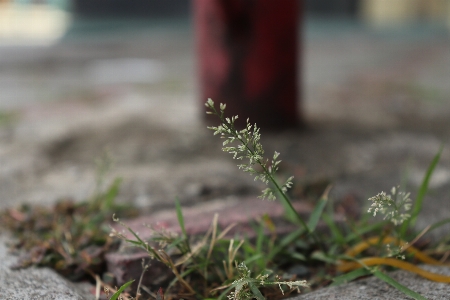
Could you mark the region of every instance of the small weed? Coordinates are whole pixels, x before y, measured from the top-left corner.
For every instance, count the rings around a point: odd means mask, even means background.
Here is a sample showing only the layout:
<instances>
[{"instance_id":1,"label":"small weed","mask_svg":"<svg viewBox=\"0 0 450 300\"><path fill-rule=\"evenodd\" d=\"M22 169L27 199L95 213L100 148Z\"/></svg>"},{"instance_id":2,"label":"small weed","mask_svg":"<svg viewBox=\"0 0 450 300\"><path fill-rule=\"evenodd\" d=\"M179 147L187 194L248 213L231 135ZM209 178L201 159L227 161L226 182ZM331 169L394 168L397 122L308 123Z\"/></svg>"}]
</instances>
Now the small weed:
<instances>
[{"instance_id":1,"label":"small weed","mask_svg":"<svg viewBox=\"0 0 450 300\"><path fill-rule=\"evenodd\" d=\"M87 273L98 274L99 254L114 248L112 236L145 250L151 258L165 264L173 274L173 279L168 285L154 293L142 285L140 278L135 300L141 299L140 289L145 290L155 300L187 299L226 299L230 300L265 299L282 299L301 288L308 290L329 285L337 285L363 277L372 275L398 289L406 295L415 299L426 298L397 282L386 273L389 268L400 268L434 281L450 283L450 277L428 272L416 266L417 262L435 265L445 265L450 252L449 241L444 239L434 246L430 244L426 249L419 244L425 234L450 222L449 218L428 226L419 233L413 229L421 209L431 176L439 160L441 150L434 158L426 174L415 202L411 200L409 194L394 186L389 194L382 192L368 200L372 202L366 216L358 220L348 219L345 223L336 221L333 208L328 198L330 186L324 190L308 219L303 219L294 208L287 192L293 186L293 177L282 180L278 177L279 155L276 151L270 159L264 157L264 150L260 142L260 129L247 121L244 129L238 130L233 126L237 117L225 117L226 104L220 104L218 110L211 98L205 103L209 114L216 115L222 123L218 126L208 127L223 139L223 149L239 161L238 168L250 174L267 186L261 193L260 198L272 201L279 199L285 208L286 219L297 225L297 229L285 236L276 236L276 225L266 215L254 227L256 238L229 238L228 234L234 225L221 229L218 225L218 215L214 216L211 226L203 237L189 235L185 227L182 209L177 199L175 206L181 233L177 234L151 228L152 239L142 240L139 235L119 220L121 209L114 201L121 180L116 180L105 192L101 192L102 180L98 181L97 193L90 201L78 204L68 201L58 203L53 210L26 207L16 210L8 210L4 216L4 223L12 229L21 233L19 241L30 252L29 259L23 265L35 264L51 266L69 277L78 278ZM121 224L129 233L110 230L110 237L106 236L105 221L114 211L113 220ZM300 279L286 271L285 266L300 265L309 271L308 277ZM107 292L114 292L111 299L132 299L123 292L131 285L131 280L118 289L108 288ZM383 215L382 220L370 222L369 217ZM322 221L329 230L318 231L318 225ZM104 173L106 168L99 168L100 178ZM97 283L102 282L96 274ZM144 274L148 266L143 265Z\"/></svg>"},{"instance_id":2,"label":"small weed","mask_svg":"<svg viewBox=\"0 0 450 300\"><path fill-rule=\"evenodd\" d=\"M221 232L217 226L217 215L207 234L199 241L193 244L193 238L186 233L182 212L177 201L176 208L182 234L178 236L171 236L155 233L153 241L144 241L134 232L124 224L133 237L131 240L116 232L112 233L134 245L145 249L151 257L165 263L175 275L175 279L167 288L166 299L175 299L181 296L187 299L229 299L237 300L252 299L280 299L293 289L325 286L331 282L335 285L350 281L364 276L373 275L415 299L425 298L397 282L384 272L383 266L397 267L420 275L431 280L450 283L450 277L429 273L412 264L417 260L431 264L443 264L413 246L426 232L448 223L448 219L428 227L421 234L414 236L412 226L420 210L430 177L439 159L440 151L433 161L426 175L420 190L418 199L413 204L409 194L401 191L399 186L392 188L391 194L381 193L369 199L372 203L367 212L373 215L384 214L384 220L372 223L367 218L342 224L337 224L328 200L329 187L324 191L323 195L316 204L308 220L303 220L294 208L287 192L292 186L293 177L289 177L283 184L279 183L276 172L280 163L279 155L276 151L271 159L264 158L264 151L260 141L260 129L247 121L244 129L239 130L234 127L234 122L239 117L225 117L226 104L221 104L216 108L213 101L209 99L206 104L208 114L216 115L221 121L221 125L208 127L223 139L223 151L233 154L233 158L239 161L238 168L250 174L268 186L261 194L259 198L271 200L280 199L284 205L287 218L300 227L285 237L270 236L264 233L263 225L256 226L257 238L253 241L245 239L239 241L226 239L225 234L228 228ZM311 270L315 270L307 281L290 278L282 281L280 276L287 273L283 269L283 261L288 264L299 262ZM329 233L317 232L317 225L321 219L328 227ZM149 246L156 241L160 242L159 247ZM403 241L406 236L411 243ZM254 278L250 274L259 274ZM279 289L272 289L273 284ZM289 288L284 290L283 285Z\"/></svg>"}]
</instances>

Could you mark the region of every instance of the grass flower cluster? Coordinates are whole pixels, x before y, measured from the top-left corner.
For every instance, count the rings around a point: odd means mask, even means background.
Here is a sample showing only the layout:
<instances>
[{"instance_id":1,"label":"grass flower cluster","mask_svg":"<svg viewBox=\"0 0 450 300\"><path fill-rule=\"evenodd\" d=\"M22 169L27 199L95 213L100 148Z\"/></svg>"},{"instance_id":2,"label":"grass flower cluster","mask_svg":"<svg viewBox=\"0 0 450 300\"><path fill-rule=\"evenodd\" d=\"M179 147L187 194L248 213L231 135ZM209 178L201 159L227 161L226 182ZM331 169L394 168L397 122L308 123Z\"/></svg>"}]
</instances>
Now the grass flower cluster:
<instances>
[{"instance_id":1,"label":"grass flower cluster","mask_svg":"<svg viewBox=\"0 0 450 300\"><path fill-rule=\"evenodd\" d=\"M410 213L406 213L412 208L412 201L410 198L410 193L399 191L399 187L392 187L390 195L383 192L380 193L375 196L368 199L372 203L369 209L368 208L368 213L373 213L373 216L376 216L378 212L384 215L384 219L391 221L395 225L399 225L412 216Z\"/></svg>"},{"instance_id":2,"label":"grass flower cluster","mask_svg":"<svg viewBox=\"0 0 450 300\"><path fill-rule=\"evenodd\" d=\"M252 125L247 118L245 129L239 130L235 128L235 122L239 116L234 116L230 118L224 116L226 105L221 103L217 112L216 108L212 99L209 99L205 104L208 109L207 114L212 114L218 116L222 123L222 125L207 127L214 131L214 135L220 135L224 140L222 150L233 155L233 159L241 160L246 162L238 164L238 168L254 176L255 181L259 180L268 185L273 185L275 188L268 188L264 189L259 197L263 199L275 200L277 191L284 194L292 187L293 176L289 177L281 187L276 181L274 177L281 162L278 158L280 153L275 151L271 161L264 158L264 149L260 142L261 137L260 130L256 124ZM255 165L260 165L261 171L255 169ZM236 142L238 145L230 146L228 146Z\"/></svg>"},{"instance_id":3,"label":"grass flower cluster","mask_svg":"<svg viewBox=\"0 0 450 300\"><path fill-rule=\"evenodd\" d=\"M285 285L289 287L289 289L297 289L300 293L300 287L304 287L308 288L309 284L305 280L289 281L282 281L278 280L274 281L268 281L269 274L261 274L254 278L251 277L251 272L244 262L241 262L236 268L238 272L238 278L231 284L235 289L226 297L230 300L250 300L255 298L259 300L264 300L265 298L259 290L259 287L263 287L269 285L278 285L281 292L284 296L284 291L281 285Z\"/></svg>"}]
</instances>

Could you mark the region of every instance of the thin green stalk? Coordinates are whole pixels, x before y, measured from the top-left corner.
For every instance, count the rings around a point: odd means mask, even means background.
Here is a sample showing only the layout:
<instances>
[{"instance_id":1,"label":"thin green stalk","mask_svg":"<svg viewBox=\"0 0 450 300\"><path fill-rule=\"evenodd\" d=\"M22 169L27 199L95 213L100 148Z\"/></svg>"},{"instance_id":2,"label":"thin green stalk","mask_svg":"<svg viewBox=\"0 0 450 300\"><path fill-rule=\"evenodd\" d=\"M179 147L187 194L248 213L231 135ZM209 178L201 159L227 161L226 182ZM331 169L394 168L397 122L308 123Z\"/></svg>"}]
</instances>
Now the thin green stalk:
<instances>
[{"instance_id":1,"label":"thin green stalk","mask_svg":"<svg viewBox=\"0 0 450 300\"><path fill-rule=\"evenodd\" d=\"M273 177L269 174L269 177L276 188L283 198L285 202L289 207L291 211L295 213L295 215L302 226L307 232L307 233L311 235L315 242L319 247L323 248L323 246L319 238L315 232L311 230L307 224L304 221L300 215L295 209L292 204L292 203L286 194L282 191L280 187ZM263 169L266 170L264 166L263 165Z\"/></svg>"},{"instance_id":2,"label":"thin green stalk","mask_svg":"<svg viewBox=\"0 0 450 300\"><path fill-rule=\"evenodd\" d=\"M400 229L400 237L404 238L406 233L408 229L412 228L415 224L418 216L420 214L425 196L427 193L430 181L434 171L440 159L441 154L443 150L443 145L442 145L430 164L426 172L420 187L417 195L416 200L412 209L411 218L405 221L402 225Z\"/></svg>"},{"instance_id":3,"label":"thin green stalk","mask_svg":"<svg viewBox=\"0 0 450 300\"><path fill-rule=\"evenodd\" d=\"M310 228L293 206L292 203L286 193L286 190L292 186L291 176L282 187L273 176L280 161L276 160L279 154L275 152L271 167L267 167L263 157L264 150L259 142L260 137L259 130L256 126L256 124L252 126L247 119L247 124L246 128L240 131L236 130L233 123L237 119L237 115L231 118L224 118L225 104L220 104L220 113L216 109L213 102L210 98L205 105L211 110L206 113L218 116L222 124L217 127L207 127L216 131L214 134L219 134L226 139L224 146L235 141L242 143L236 147L226 147L222 150L234 154L234 158L241 159L245 158L250 160L248 164L239 165L239 168L256 176L254 180L258 179L262 181L266 184L271 184L275 190L269 188L263 191L262 198L276 199L274 192L280 194L282 201L285 205L286 213L291 216L295 217L300 225L305 229L308 234L312 236L318 246L322 247L320 240L314 232L313 228ZM253 169L252 165L259 165L264 170L260 172Z\"/></svg>"},{"instance_id":4,"label":"thin green stalk","mask_svg":"<svg viewBox=\"0 0 450 300\"><path fill-rule=\"evenodd\" d=\"M295 209L292 204L292 203L289 198L282 190L278 183L268 171L266 167L259 161L258 162L258 163L268 175L270 180L277 190L282 197L285 202L289 207L292 213L293 212L294 213L296 217L299 222L309 234L313 233L304 221L300 215Z\"/></svg>"},{"instance_id":5,"label":"thin green stalk","mask_svg":"<svg viewBox=\"0 0 450 300\"><path fill-rule=\"evenodd\" d=\"M278 183L271 174L263 162L259 159L255 161L263 168L263 172L267 175L270 181L282 197L285 202L289 208L295 215L300 224L302 225L309 234L313 233L309 228L300 215L295 209L287 195L282 190ZM237 134L232 125L221 117L221 120L226 127L232 132L234 137L244 145L249 152L255 155L254 150L249 147L247 142L246 142Z\"/></svg>"}]
</instances>

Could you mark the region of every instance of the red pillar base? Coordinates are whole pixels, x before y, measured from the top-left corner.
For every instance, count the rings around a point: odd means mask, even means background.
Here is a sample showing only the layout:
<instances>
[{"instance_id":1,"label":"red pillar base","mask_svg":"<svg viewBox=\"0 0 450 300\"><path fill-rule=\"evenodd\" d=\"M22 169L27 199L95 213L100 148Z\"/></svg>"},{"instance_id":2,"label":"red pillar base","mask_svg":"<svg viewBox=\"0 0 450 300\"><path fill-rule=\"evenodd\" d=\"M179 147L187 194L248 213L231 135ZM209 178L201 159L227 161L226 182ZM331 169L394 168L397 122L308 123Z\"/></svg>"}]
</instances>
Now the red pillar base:
<instances>
[{"instance_id":1,"label":"red pillar base","mask_svg":"<svg viewBox=\"0 0 450 300\"><path fill-rule=\"evenodd\" d=\"M249 117L251 123L257 123L259 127L270 129L284 129L298 126L300 121L297 100L298 92L297 53L298 35L298 0L195 0L194 5L197 40L197 48L201 90L201 99L202 105L209 97L217 103L227 103L227 115L239 115L241 122Z\"/></svg>"}]
</instances>

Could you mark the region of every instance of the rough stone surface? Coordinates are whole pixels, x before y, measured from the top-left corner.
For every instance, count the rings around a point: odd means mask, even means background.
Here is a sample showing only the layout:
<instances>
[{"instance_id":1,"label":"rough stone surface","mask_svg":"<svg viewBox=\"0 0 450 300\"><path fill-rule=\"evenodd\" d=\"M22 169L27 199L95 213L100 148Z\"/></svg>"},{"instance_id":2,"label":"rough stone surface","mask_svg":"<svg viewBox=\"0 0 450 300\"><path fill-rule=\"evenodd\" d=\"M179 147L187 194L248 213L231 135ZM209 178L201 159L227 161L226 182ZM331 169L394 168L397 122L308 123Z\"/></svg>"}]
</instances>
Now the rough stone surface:
<instances>
[{"instance_id":1,"label":"rough stone surface","mask_svg":"<svg viewBox=\"0 0 450 300\"><path fill-rule=\"evenodd\" d=\"M338 300L392 300L390 299L403 300L412 299L383 281L374 277L363 279L351 283L329 288L325 288L311 293L290 298L290 300L317 300L321 299ZM388 274L394 279L403 285L414 291L431 300L444 300L449 299L450 291L450 285L447 283L438 283L426 280L419 276L405 271L395 271ZM450 268L424 265L419 266L428 271L449 276L450 274Z\"/></svg>"},{"instance_id":2,"label":"rough stone surface","mask_svg":"<svg viewBox=\"0 0 450 300\"><path fill-rule=\"evenodd\" d=\"M185 206L205 203L231 195L240 199L256 195L262 187L249 176L237 170L236 163L220 150L220 143L199 121L204 108L196 97L193 34L189 23L175 23L172 27L117 29L85 33L71 31L63 41L46 47L0 47L0 208L26 203L50 205L60 198L69 196L81 201L91 195L95 187L95 167L93 162L107 147L115 160L115 168L105 179L106 183L117 175L124 178L119 201L132 202L142 207L143 212L172 208L176 195ZM337 208L346 212L360 212L367 204L367 198L402 182L406 183L413 196L430 161L450 134L449 35L438 31L383 33L355 25L307 21L304 43L304 109L309 129L278 134L262 133L266 153L281 152L281 172L286 175L293 174L301 184L294 186L293 192L311 202L316 200L322 182L331 182L335 185L329 196ZM446 143L438 168L431 181L430 190L417 224L420 230L434 220L446 218L450 213L448 198L450 190L450 149ZM449 231L448 226L434 232L437 237ZM132 68L138 57L144 69ZM36 286L32 280L21 287Z\"/></svg>"},{"instance_id":3,"label":"rough stone surface","mask_svg":"<svg viewBox=\"0 0 450 300\"><path fill-rule=\"evenodd\" d=\"M89 300L94 297L87 295L52 270L47 268L30 268L22 270L11 270L10 267L16 263L16 257L8 253L5 242L11 239L3 233L0 236L0 298L7 300Z\"/></svg>"}]
</instances>

